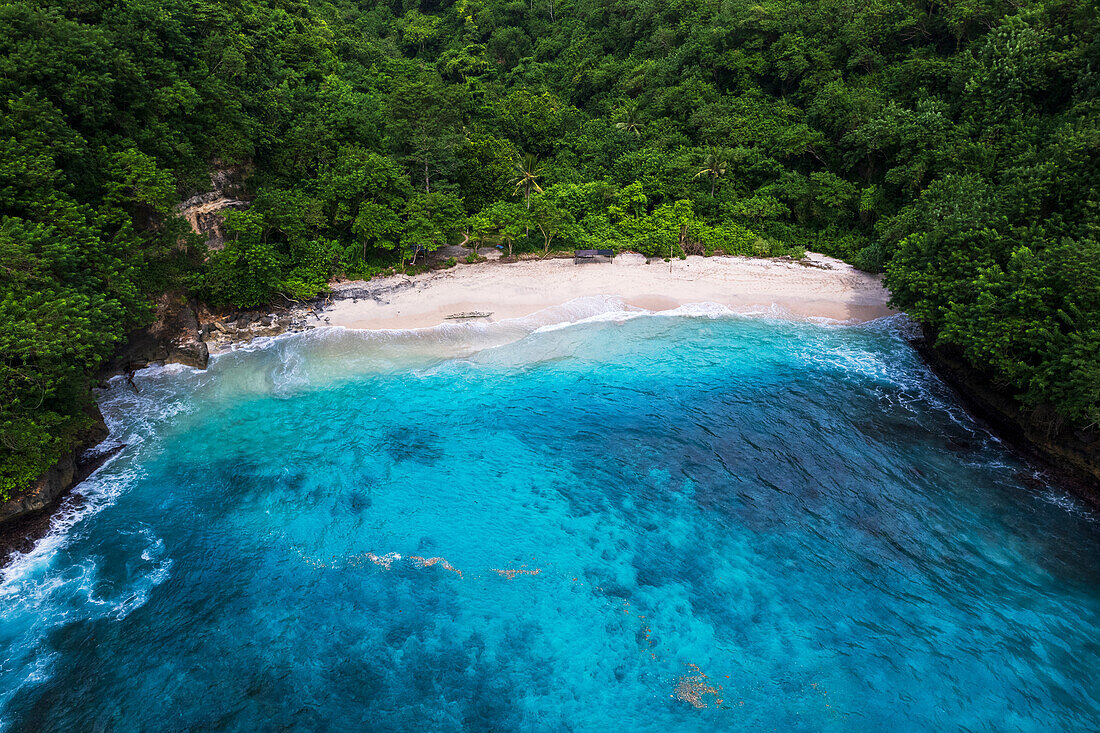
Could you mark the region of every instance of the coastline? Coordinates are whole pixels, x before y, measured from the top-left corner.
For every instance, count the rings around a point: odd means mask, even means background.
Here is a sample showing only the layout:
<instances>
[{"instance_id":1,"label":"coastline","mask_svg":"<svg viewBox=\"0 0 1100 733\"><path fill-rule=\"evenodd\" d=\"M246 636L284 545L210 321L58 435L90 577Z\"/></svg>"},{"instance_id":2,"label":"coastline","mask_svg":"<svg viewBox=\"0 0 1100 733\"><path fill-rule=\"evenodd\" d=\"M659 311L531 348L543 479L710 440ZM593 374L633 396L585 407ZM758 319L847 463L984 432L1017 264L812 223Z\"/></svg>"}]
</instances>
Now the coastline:
<instances>
[{"instance_id":1,"label":"coastline","mask_svg":"<svg viewBox=\"0 0 1100 733\"><path fill-rule=\"evenodd\" d=\"M879 277L818 253L808 253L805 260L693 256L670 263L627 253L611 261L577 265L563 257L505 262L484 261L421 273L333 283L329 294L311 302L227 315L205 311L201 306L177 297L174 308L159 308L157 323L132 337L100 375L102 379L156 362L178 362L205 369L207 346L210 354L225 353L258 338L325 327L370 330L431 329L446 323L491 323L524 317L586 297L611 297L630 309L662 312L697 303L718 304L736 312L773 317L857 324L896 314ZM66 486L52 494L47 505L0 523L0 568L10 562L13 551L24 551L48 530L51 518L70 491L102 462L82 461ZM1032 435L1008 441L1025 459L1039 459L1055 481L1093 506L1100 506L1100 494L1065 463L1065 458L1036 445ZM953 379L948 365L930 359L925 346L914 344L932 370L957 391L970 412L1002 434L1012 433L1012 425L998 420ZM492 314L472 319L449 320L447 316L470 311ZM192 346L200 346L203 358L197 359Z\"/></svg>"},{"instance_id":2,"label":"coastline","mask_svg":"<svg viewBox=\"0 0 1100 733\"><path fill-rule=\"evenodd\" d=\"M420 273L332 283L331 292L314 301L241 313L210 312L181 293L168 293L157 299L156 321L148 327L135 332L98 374L101 381L155 363L181 363L205 369L208 354L224 353L255 339L327 326L367 330L425 329L448 323L488 323L524 317L583 297L600 296L619 299L626 307L660 312L695 303L715 303L739 312L800 319L817 319L857 323L895 314L879 276L863 272L839 260L809 252L803 261L721 256L648 261L641 255L626 252L609 261L578 264L563 256L499 263L497 250L481 250L488 260ZM53 468L40 482L50 479L49 499L17 512L13 498L11 516L0 524L0 568L7 564L14 551L25 550L45 533L56 510L71 492L99 463L83 459L87 444L62 461L70 470L57 478ZM448 315L471 311L492 313L488 317L449 321ZM447 253L435 253L437 264Z\"/></svg>"},{"instance_id":3,"label":"coastline","mask_svg":"<svg viewBox=\"0 0 1100 733\"><path fill-rule=\"evenodd\" d=\"M87 439L72 453L66 455L27 491L14 497L5 504L9 514L0 523L0 570L6 567L18 553L28 553L53 527L53 520L68 500L73 507L79 507L83 498L73 493L73 489L88 478L125 446L109 444L110 435L100 415L99 422L91 431Z\"/></svg>"},{"instance_id":4,"label":"coastline","mask_svg":"<svg viewBox=\"0 0 1100 733\"><path fill-rule=\"evenodd\" d=\"M492 315L476 320L491 322L525 316L585 296L614 296L622 299L627 305L651 311L670 310L690 303L715 303L742 312L776 311L798 318L822 318L845 322L864 322L896 313L887 304L889 297L878 276L862 272L839 260L809 252L803 261L719 256L707 257L693 256L668 263L625 253L608 262L579 264L564 258L467 265L411 276L396 275L379 281L342 283L333 286L333 304L324 310L328 325L370 330L426 328L444 323L449 315L466 312L488 312ZM369 287L376 282L383 287L377 292Z\"/></svg>"},{"instance_id":5,"label":"coastline","mask_svg":"<svg viewBox=\"0 0 1100 733\"><path fill-rule=\"evenodd\" d=\"M239 329L211 330L210 353L224 352L254 337L325 326L367 330L431 329L445 323L489 323L523 317L585 297L599 296L619 298L624 306L656 312L671 310L693 303L715 303L736 312L802 320L818 320L857 324L896 314L880 276L861 271L842 261L809 251L804 260L692 256L669 263L626 252L610 261L575 265L570 257L466 264L411 276L401 275L331 284L332 291L324 299L286 309L280 318L250 316ZM973 417L1003 439L1015 453L1069 493L1100 510L1100 461L1095 460L1095 441L1084 441L1068 427L1055 436L1024 422L1012 399L991 399L974 375L958 360L948 359L920 338L912 344L929 368L957 394L961 403ZM448 321L447 315L471 311L492 313L489 317ZM498 256L495 251L482 250L482 254Z\"/></svg>"},{"instance_id":6,"label":"coastline","mask_svg":"<svg viewBox=\"0 0 1100 733\"><path fill-rule=\"evenodd\" d=\"M810 252L804 260L693 256L668 263L625 252L609 262L574 264L570 257L456 265L415 275L395 275L364 281L335 282L324 298L276 310L247 312L222 319L203 319L202 334L213 354L252 339L327 325L362 330L424 329L455 322L491 323L523 317L585 297L618 297L628 307L658 312L696 303L714 303L738 312L801 319L819 319L858 324L898 313L888 306L889 295L878 276L858 270L842 261ZM449 316L474 312L488 315L454 321Z\"/></svg>"},{"instance_id":7,"label":"coastline","mask_svg":"<svg viewBox=\"0 0 1100 733\"><path fill-rule=\"evenodd\" d=\"M949 387L973 420L1001 439L1010 450L1039 473L1046 482L1057 485L1095 510L1100 511L1100 434L1094 429L1084 429L1065 424L1052 425L1042 421L1042 414L1025 411L1011 394L1000 392L990 387L985 379L958 355L945 348L936 346L928 333L909 341L930 371ZM1033 480L1024 479L1024 483L1031 484Z\"/></svg>"}]
</instances>

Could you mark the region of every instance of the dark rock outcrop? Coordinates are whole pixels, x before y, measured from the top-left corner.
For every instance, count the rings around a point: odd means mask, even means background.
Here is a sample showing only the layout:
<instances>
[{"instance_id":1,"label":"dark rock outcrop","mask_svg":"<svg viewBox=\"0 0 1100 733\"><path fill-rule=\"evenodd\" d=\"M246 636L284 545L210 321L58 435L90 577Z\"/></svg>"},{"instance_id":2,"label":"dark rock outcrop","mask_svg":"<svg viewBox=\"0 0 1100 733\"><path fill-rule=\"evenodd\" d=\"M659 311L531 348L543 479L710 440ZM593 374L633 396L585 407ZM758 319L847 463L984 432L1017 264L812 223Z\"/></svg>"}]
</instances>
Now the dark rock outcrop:
<instances>
[{"instance_id":1,"label":"dark rock outcrop","mask_svg":"<svg viewBox=\"0 0 1100 733\"><path fill-rule=\"evenodd\" d=\"M167 363L178 363L205 370L209 359L209 352L207 344L201 340L190 339L182 342L172 344L169 349Z\"/></svg>"},{"instance_id":2,"label":"dark rock outcrop","mask_svg":"<svg viewBox=\"0 0 1100 733\"><path fill-rule=\"evenodd\" d=\"M108 430L98 409L93 406L90 410L92 425L81 438L80 445L62 458L29 487L0 505L0 566L5 564L12 551L26 552L48 530L52 514L72 488L87 477L122 446L106 451L97 451L95 447L108 437Z\"/></svg>"},{"instance_id":3,"label":"dark rock outcrop","mask_svg":"<svg viewBox=\"0 0 1100 733\"><path fill-rule=\"evenodd\" d=\"M72 486L76 473L76 463L75 454L71 453L65 455L30 487L10 500L0 505L0 523L44 509L51 505L66 491Z\"/></svg>"},{"instance_id":4,"label":"dark rock outcrop","mask_svg":"<svg viewBox=\"0 0 1100 733\"><path fill-rule=\"evenodd\" d=\"M997 389L984 374L970 365L957 353L948 348L932 347L932 337L926 333L924 338L913 341L914 345L933 371L955 390L964 404L1011 446L1035 463L1058 482L1093 506L1100 508L1100 431L1096 426L1085 428L1062 421L1052 410L1024 410L1012 393Z\"/></svg>"},{"instance_id":5,"label":"dark rock outcrop","mask_svg":"<svg viewBox=\"0 0 1100 733\"><path fill-rule=\"evenodd\" d=\"M202 337L196 304L179 293L166 293L156 300L155 307L155 320L150 326L130 332L126 343L106 366L100 376L105 378L139 369L153 363L181 363L201 369L206 367L209 356L208 348Z\"/></svg>"},{"instance_id":6,"label":"dark rock outcrop","mask_svg":"<svg viewBox=\"0 0 1100 733\"><path fill-rule=\"evenodd\" d=\"M129 334L127 341L101 370L98 376L102 380L156 363L180 363L202 369L206 367L209 356L207 344L203 341L195 304L179 293L166 293L155 302L155 319L152 324ZM85 478L103 459L89 452L107 437L107 429L97 408L92 415L93 428L70 453L66 454L31 486L0 505L0 552L13 546L3 538L9 536L24 539L36 533L23 528L34 526L43 533L48 526L48 515L44 510L56 506L68 490ZM34 517L45 512L45 519Z\"/></svg>"}]
</instances>

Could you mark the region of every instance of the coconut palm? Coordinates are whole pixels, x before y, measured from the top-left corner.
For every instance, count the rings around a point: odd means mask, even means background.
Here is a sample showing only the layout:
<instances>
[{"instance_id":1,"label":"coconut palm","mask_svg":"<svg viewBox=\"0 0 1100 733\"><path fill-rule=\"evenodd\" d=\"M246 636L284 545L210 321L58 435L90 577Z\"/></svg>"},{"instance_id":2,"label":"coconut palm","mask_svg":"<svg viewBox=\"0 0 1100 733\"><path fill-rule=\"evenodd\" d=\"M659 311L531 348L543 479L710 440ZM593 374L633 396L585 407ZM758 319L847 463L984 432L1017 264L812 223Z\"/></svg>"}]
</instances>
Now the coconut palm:
<instances>
[{"instance_id":1,"label":"coconut palm","mask_svg":"<svg viewBox=\"0 0 1100 733\"><path fill-rule=\"evenodd\" d=\"M634 134L636 137L640 137L640 129L641 123L639 118L638 105L637 100L629 100L623 107L621 113L621 120L615 123L615 127L620 130Z\"/></svg>"},{"instance_id":2,"label":"coconut palm","mask_svg":"<svg viewBox=\"0 0 1100 733\"><path fill-rule=\"evenodd\" d=\"M724 153L721 149L714 147L709 151L705 157L701 168L694 177L697 178L705 176L710 178L711 182L711 190L710 194L713 199L718 178L726 173L728 165Z\"/></svg>"},{"instance_id":3,"label":"coconut palm","mask_svg":"<svg viewBox=\"0 0 1100 733\"><path fill-rule=\"evenodd\" d=\"M544 190L538 185L537 180L542 174L542 167L536 155L528 153L514 164L514 171L518 176L511 181L515 186L514 196L523 190L526 208L530 210L530 197L532 188L540 193Z\"/></svg>"}]
</instances>

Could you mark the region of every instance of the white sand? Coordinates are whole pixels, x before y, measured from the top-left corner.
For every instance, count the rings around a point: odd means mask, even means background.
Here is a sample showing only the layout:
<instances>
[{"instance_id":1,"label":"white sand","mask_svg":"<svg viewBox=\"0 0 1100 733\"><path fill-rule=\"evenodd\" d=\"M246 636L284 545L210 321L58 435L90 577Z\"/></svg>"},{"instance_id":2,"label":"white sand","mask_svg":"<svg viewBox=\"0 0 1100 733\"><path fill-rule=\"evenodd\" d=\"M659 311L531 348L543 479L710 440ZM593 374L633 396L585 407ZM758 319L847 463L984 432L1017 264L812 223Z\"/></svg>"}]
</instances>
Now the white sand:
<instances>
[{"instance_id":1,"label":"white sand","mask_svg":"<svg viewBox=\"0 0 1100 733\"><path fill-rule=\"evenodd\" d=\"M646 264L640 255L621 255L613 261L575 265L571 259L528 260L515 263L481 263L411 276L396 276L334 285L334 291L361 290L359 300L340 299L324 312L330 325L358 329L402 329L432 327L446 321L446 315L471 311L492 312L488 322L520 317L585 296L618 296L628 305L655 311L672 309L688 303L713 302L740 312L769 311L794 318L818 317L858 323L895 313L887 306L888 294L877 276L857 270L839 260L810 253L805 264L791 261L733 257L692 257L667 263L659 260Z\"/></svg>"}]
</instances>

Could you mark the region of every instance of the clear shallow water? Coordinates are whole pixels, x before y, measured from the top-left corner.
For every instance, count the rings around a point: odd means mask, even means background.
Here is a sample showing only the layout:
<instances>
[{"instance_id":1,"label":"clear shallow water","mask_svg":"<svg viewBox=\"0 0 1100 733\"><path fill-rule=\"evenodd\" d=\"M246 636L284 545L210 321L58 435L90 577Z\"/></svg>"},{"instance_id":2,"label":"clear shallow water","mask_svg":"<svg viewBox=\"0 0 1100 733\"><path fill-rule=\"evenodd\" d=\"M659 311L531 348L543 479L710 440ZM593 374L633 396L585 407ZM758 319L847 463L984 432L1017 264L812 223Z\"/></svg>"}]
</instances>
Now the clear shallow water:
<instances>
[{"instance_id":1,"label":"clear shallow water","mask_svg":"<svg viewBox=\"0 0 1100 733\"><path fill-rule=\"evenodd\" d=\"M205 374L172 367L139 374L137 396L117 379L102 401L114 435L129 446L81 488L86 498L37 549L4 571L0 585L0 728L8 730L638 730L940 730L1085 731L1100 722L1100 524L1073 500L1031 484L1027 471L959 411L888 322L850 328L744 317L624 317L521 335L538 323L399 334L314 333L219 357Z\"/></svg>"}]
</instances>

